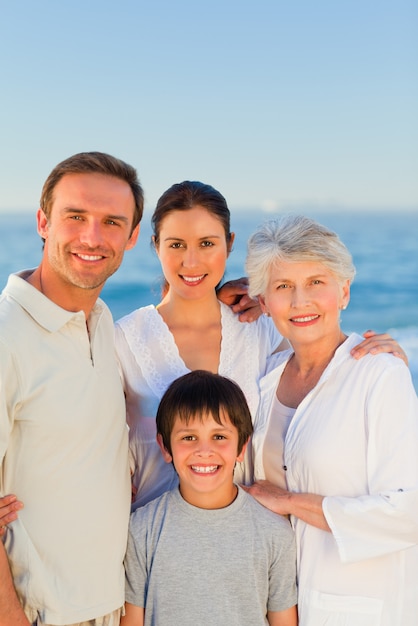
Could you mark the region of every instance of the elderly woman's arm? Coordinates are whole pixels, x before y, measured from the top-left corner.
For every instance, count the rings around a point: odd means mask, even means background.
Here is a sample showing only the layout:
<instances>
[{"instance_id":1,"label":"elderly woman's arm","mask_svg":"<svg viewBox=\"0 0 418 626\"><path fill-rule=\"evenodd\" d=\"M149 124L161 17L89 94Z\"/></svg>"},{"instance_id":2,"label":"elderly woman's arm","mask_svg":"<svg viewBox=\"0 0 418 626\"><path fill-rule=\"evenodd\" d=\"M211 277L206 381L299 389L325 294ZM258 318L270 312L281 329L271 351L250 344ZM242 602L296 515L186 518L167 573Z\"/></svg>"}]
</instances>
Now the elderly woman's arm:
<instances>
[{"instance_id":1,"label":"elderly woman's arm","mask_svg":"<svg viewBox=\"0 0 418 626\"><path fill-rule=\"evenodd\" d=\"M332 531L342 562L353 562L386 555L418 545L418 405L416 393L413 389L409 373L403 364L392 360L370 388L364 412L367 458L363 489L357 496L346 496L343 486L340 494L324 495L301 493L289 493L265 481L256 482L248 491L265 506L282 515L292 515L311 525L326 531ZM353 462L352 471L356 473L356 464Z\"/></svg>"},{"instance_id":2,"label":"elderly woman's arm","mask_svg":"<svg viewBox=\"0 0 418 626\"><path fill-rule=\"evenodd\" d=\"M250 494L262 505L276 513L285 516L292 515L317 528L327 531L331 530L326 520L322 507L324 497L316 494L294 493L284 490L277 486L266 480L261 480L248 487L242 487Z\"/></svg>"}]
</instances>

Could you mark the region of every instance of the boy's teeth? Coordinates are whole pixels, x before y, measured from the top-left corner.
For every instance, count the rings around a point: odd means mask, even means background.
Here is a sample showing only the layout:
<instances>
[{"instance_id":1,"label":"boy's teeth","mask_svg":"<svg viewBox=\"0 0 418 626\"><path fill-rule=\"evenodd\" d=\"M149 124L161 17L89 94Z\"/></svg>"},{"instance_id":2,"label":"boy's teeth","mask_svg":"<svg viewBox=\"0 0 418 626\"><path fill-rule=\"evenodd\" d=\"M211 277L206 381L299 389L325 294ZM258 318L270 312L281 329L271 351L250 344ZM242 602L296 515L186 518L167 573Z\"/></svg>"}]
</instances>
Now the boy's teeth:
<instances>
[{"instance_id":1,"label":"boy's teeth","mask_svg":"<svg viewBox=\"0 0 418 626\"><path fill-rule=\"evenodd\" d=\"M208 473L216 471L218 468L218 466L216 465L214 466L192 466L192 468L195 472L204 473Z\"/></svg>"}]
</instances>

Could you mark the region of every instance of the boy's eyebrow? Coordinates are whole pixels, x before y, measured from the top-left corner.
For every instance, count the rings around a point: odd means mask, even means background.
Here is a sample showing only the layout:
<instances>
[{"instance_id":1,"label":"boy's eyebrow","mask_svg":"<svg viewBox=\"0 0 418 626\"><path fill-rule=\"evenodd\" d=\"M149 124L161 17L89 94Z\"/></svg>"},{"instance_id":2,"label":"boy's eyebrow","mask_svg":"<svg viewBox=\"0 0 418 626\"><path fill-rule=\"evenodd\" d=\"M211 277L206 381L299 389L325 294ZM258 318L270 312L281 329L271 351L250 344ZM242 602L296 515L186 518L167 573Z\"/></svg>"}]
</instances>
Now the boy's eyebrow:
<instances>
[{"instance_id":1,"label":"boy's eyebrow","mask_svg":"<svg viewBox=\"0 0 418 626\"><path fill-rule=\"evenodd\" d=\"M234 427L233 427L232 423L231 426L227 425L219 424L215 422L216 426L215 424L212 428L212 431L217 431L222 430L230 432L232 432ZM176 433L180 433L178 434L185 433L194 432L196 429L196 427L190 427L186 425L185 426L180 428L176 429ZM174 427L173 430L174 432Z\"/></svg>"}]
</instances>

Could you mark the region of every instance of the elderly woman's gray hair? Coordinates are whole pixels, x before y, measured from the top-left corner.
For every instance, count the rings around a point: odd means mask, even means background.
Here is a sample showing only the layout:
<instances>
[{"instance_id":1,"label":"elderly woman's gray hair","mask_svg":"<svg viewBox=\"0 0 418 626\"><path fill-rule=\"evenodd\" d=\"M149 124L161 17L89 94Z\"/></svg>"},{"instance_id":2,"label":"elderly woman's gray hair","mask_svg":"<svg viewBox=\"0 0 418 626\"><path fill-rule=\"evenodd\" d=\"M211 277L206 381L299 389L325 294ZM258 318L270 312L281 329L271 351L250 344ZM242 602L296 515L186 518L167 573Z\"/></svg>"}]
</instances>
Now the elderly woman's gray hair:
<instances>
[{"instance_id":1,"label":"elderly woman's gray hair","mask_svg":"<svg viewBox=\"0 0 418 626\"><path fill-rule=\"evenodd\" d=\"M249 238L246 265L246 270L249 280L249 295L253 297L265 293L269 282L271 268L277 262L319 262L334 274L338 281L342 283L348 279L351 284L355 275L355 269L350 252L335 233L312 219L302 216L288 215L279 220L275 219L267 221L258 227L254 234Z\"/></svg>"}]
</instances>

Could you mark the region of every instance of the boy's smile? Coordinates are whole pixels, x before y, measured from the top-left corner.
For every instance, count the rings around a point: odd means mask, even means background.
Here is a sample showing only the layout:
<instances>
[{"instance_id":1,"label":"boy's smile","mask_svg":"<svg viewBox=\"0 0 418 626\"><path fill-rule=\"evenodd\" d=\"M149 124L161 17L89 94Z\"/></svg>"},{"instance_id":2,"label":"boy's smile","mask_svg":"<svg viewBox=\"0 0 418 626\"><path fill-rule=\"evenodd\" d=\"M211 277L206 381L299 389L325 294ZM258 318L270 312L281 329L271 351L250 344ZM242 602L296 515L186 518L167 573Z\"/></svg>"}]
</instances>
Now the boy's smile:
<instances>
[{"instance_id":1,"label":"boy's smile","mask_svg":"<svg viewBox=\"0 0 418 626\"><path fill-rule=\"evenodd\" d=\"M245 448L238 455L238 431L225 414L221 415L222 424L217 423L211 415L193 418L187 423L176 418L171 435L171 455L163 446L160 437L159 442L166 462L172 461L179 476L180 490L183 498L192 505L202 508L214 509L228 506L236 497L237 489L233 482L233 473L236 461L243 461Z\"/></svg>"}]
</instances>

